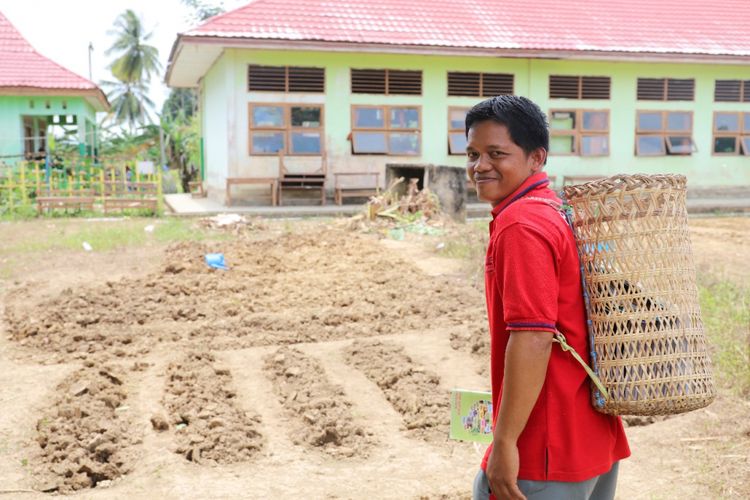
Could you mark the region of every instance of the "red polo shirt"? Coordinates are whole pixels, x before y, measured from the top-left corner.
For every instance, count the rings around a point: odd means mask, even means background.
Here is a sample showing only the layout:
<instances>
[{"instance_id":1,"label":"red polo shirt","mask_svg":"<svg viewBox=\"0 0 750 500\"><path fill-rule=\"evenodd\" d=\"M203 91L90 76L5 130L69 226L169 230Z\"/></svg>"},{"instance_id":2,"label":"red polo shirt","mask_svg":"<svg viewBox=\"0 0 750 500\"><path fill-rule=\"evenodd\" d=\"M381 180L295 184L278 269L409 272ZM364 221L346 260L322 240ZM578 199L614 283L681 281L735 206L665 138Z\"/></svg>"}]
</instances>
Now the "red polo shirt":
<instances>
[{"instance_id":1,"label":"red polo shirt","mask_svg":"<svg viewBox=\"0 0 750 500\"><path fill-rule=\"evenodd\" d=\"M539 173L530 177L512 194L492 210L493 219L490 225L490 239L486 257L485 285L491 340L491 370L494 423L497 419L502 393L505 353L510 333L515 330L561 331L583 359L590 362L579 262L574 237L563 216L544 200L560 201L548 186L547 173ZM620 418L597 413L590 401L590 382L584 370L568 352L563 352L557 344L553 344L545 381L525 428L518 440L520 460L519 479L545 481L583 481L607 472L616 461L629 456L630 452ZM490 446L481 465L484 470L490 451Z\"/></svg>"}]
</instances>

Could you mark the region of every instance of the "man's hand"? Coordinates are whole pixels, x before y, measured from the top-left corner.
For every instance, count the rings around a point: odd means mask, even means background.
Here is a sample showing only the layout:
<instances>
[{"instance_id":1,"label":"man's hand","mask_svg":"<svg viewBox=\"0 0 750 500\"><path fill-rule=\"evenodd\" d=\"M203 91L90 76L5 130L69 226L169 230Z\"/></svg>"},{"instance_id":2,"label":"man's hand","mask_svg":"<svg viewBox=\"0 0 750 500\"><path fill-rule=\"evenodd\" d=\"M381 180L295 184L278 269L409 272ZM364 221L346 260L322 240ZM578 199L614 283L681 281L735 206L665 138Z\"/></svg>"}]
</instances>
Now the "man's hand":
<instances>
[{"instance_id":1,"label":"man's hand","mask_svg":"<svg viewBox=\"0 0 750 500\"><path fill-rule=\"evenodd\" d=\"M486 473L491 491L497 500L527 500L518 487L517 480L519 469L519 455L517 446L515 444L494 442L492 450L488 458L486 469Z\"/></svg>"}]
</instances>

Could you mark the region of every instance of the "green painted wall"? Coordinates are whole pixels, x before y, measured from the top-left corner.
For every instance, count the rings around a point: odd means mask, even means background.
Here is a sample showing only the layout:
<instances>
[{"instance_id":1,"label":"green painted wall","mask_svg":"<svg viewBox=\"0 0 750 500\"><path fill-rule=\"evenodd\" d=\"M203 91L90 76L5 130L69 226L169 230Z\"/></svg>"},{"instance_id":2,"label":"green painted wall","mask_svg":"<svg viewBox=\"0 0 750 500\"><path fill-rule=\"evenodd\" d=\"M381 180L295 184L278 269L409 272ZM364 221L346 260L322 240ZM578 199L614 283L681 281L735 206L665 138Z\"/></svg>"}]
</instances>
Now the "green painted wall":
<instances>
[{"instance_id":1,"label":"green painted wall","mask_svg":"<svg viewBox=\"0 0 750 500\"><path fill-rule=\"evenodd\" d=\"M201 89L205 92L204 128L208 177L217 172L214 184L221 187L225 176L271 176L278 176L278 160L274 157L250 156L248 152L248 102L324 103L326 143L330 169L334 171L370 170L383 172L385 164L394 162L429 163L463 166L464 157L447 155L448 106L470 106L479 101L476 97L447 97L447 71L478 71L514 73L516 94L528 96L539 104L546 113L552 108L610 109L610 157L550 156L547 171L560 179L563 175L585 175L645 172L670 172L687 174L690 186L750 185L750 156L713 156L711 152L713 111L750 111L750 103L713 103L714 79L750 79L750 66L701 64L681 64L429 56L227 49L204 78ZM347 137L351 130L351 104L419 105L422 109L422 155L404 157L373 155L352 155ZM685 110L694 112L693 136L699 151L690 156L635 157L635 121L637 109ZM247 68L249 64L326 67L326 94L291 94L247 91ZM423 70L423 94L419 96L392 96L351 94L349 80L351 67L362 68L416 69ZM611 100L548 99L548 78L550 74L608 76L612 77ZM638 77L696 78L696 93L694 102L645 102L636 100L636 82ZM288 160L299 168L308 168L320 160L300 157Z\"/></svg>"},{"instance_id":2,"label":"green painted wall","mask_svg":"<svg viewBox=\"0 0 750 500\"><path fill-rule=\"evenodd\" d=\"M24 150L24 143L23 116L45 117L55 115L71 115L76 116L78 125L78 142L84 146L92 144L95 138L96 111L83 97L75 96L6 96L0 95L0 156L4 156L0 160L8 163L20 160Z\"/></svg>"}]
</instances>

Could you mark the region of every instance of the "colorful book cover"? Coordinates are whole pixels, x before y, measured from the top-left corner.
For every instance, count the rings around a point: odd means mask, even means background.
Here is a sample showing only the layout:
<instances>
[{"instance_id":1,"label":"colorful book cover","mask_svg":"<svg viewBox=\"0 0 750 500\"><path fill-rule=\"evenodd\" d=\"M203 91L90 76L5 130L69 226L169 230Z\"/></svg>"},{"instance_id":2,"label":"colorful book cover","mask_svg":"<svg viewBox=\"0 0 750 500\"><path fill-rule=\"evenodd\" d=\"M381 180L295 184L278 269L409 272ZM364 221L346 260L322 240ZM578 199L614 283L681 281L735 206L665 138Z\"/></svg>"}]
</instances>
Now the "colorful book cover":
<instances>
[{"instance_id":1,"label":"colorful book cover","mask_svg":"<svg viewBox=\"0 0 750 500\"><path fill-rule=\"evenodd\" d=\"M451 391L451 404L450 435L451 439L484 443L488 444L492 442L492 420L493 410L491 392L474 391L455 389Z\"/></svg>"}]
</instances>

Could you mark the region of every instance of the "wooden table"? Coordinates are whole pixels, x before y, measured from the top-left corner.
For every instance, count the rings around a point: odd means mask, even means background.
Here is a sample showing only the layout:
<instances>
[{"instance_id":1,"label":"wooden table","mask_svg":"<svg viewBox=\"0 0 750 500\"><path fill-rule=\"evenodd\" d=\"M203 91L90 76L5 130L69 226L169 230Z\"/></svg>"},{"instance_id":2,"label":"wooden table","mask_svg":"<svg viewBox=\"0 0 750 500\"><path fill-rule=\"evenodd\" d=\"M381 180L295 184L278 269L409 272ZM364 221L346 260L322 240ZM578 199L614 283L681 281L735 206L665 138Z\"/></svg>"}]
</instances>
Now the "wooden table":
<instances>
[{"instance_id":1,"label":"wooden table","mask_svg":"<svg viewBox=\"0 0 750 500\"><path fill-rule=\"evenodd\" d=\"M226 205L231 207L231 186L235 185L250 184L248 185L269 184L271 191L272 206L277 206L277 196L278 178L226 178Z\"/></svg>"}]
</instances>

